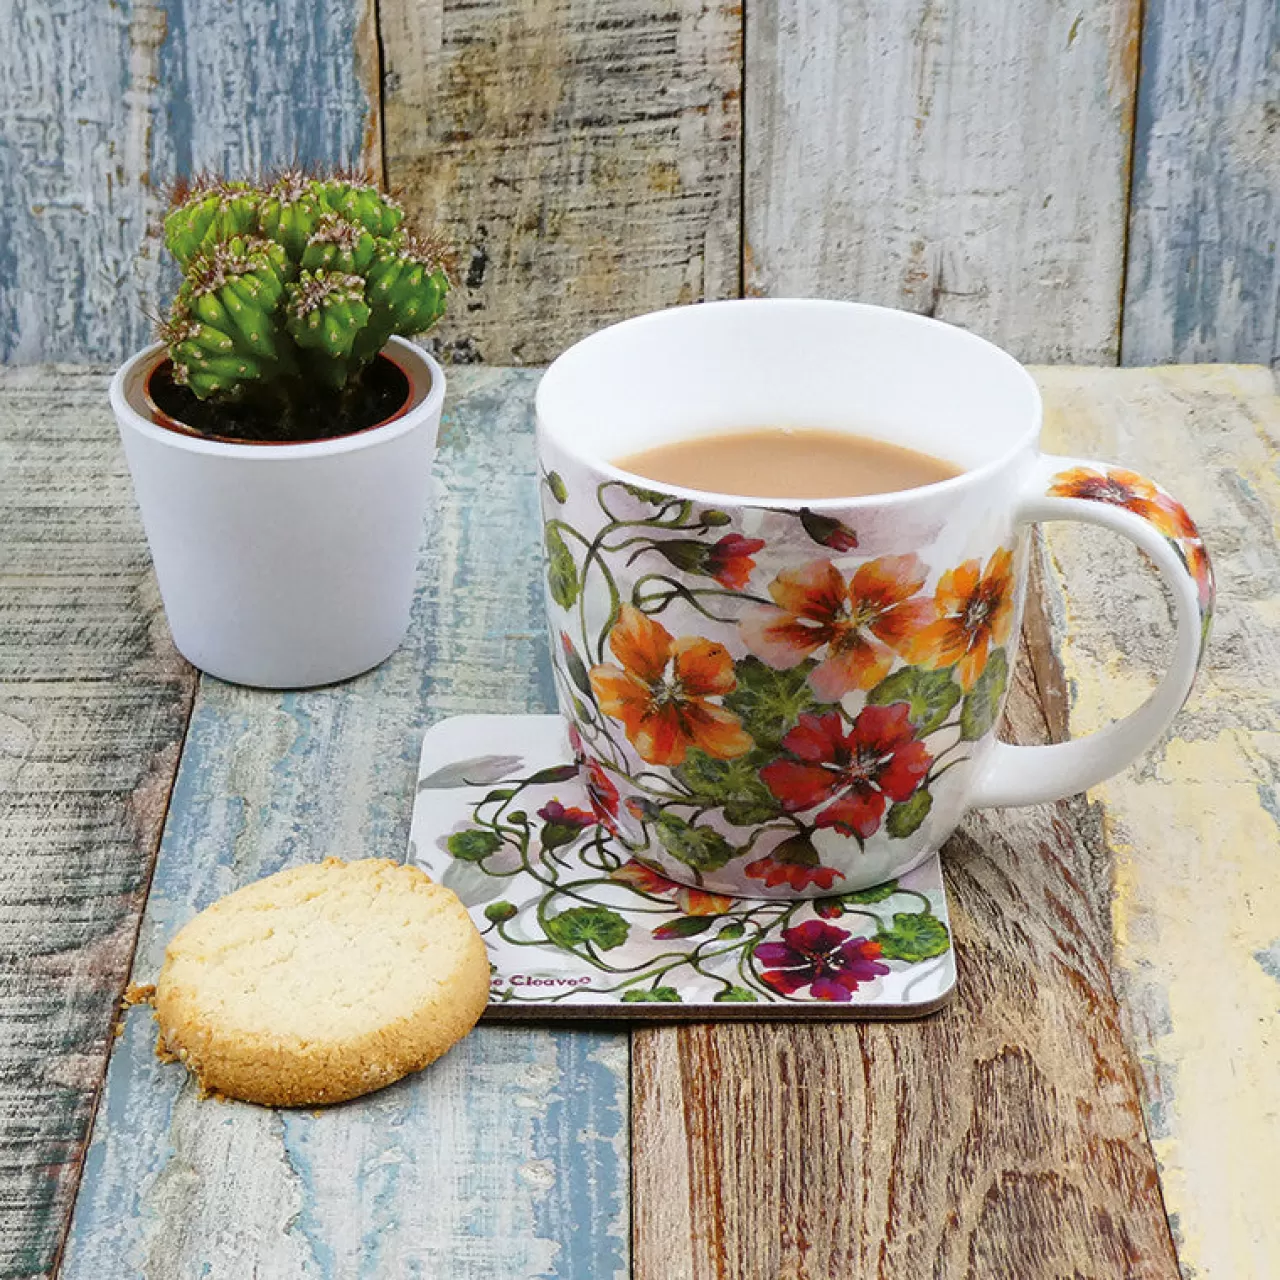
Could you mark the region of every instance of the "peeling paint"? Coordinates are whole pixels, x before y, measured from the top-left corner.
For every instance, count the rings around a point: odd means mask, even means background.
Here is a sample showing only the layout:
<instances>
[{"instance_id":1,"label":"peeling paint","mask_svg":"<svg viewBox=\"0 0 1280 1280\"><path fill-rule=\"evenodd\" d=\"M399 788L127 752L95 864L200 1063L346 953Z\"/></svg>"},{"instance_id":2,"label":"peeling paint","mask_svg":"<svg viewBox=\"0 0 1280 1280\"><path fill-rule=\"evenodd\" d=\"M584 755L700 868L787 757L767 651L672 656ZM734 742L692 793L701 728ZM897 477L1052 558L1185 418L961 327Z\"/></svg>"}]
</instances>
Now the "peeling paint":
<instances>
[{"instance_id":1,"label":"peeling paint","mask_svg":"<svg viewBox=\"0 0 1280 1280\"><path fill-rule=\"evenodd\" d=\"M1276 1063L1280 1058L1280 939L1280 828L1275 807L1280 768L1280 704L1275 682L1277 606L1280 602L1280 485L1272 466L1280 433L1280 399L1263 369L1175 367L1161 370L1037 371L1048 401L1044 446L1083 456L1111 457L1157 477L1187 502L1213 549L1220 587L1218 620L1198 689L1161 747L1089 794L1105 809L1104 828L1112 858L1115 977L1143 1078L1148 1126L1184 1274L1214 1280L1280 1274L1280 1221L1274 1213L1275 1153L1280 1147L1280 1097L1276 1090ZM1050 596L1072 601L1054 629L1069 691L1072 736L1096 729L1127 708L1161 669L1170 629L1162 597L1136 556L1098 556L1068 527L1050 526Z\"/></svg>"}]
</instances>

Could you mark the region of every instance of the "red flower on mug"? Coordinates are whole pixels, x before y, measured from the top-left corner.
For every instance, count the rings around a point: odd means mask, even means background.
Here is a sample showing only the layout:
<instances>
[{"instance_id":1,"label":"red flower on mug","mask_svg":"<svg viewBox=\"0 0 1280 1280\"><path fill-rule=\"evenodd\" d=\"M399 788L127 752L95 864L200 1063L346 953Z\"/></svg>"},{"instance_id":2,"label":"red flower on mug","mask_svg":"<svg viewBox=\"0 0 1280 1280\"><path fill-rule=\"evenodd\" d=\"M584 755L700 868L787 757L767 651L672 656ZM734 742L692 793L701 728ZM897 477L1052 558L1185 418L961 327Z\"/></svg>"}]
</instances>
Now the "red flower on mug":
<instances>
[{"instance_id":1,"label":"red flower on mug","mask_svg":"<svg viewBox=\"0 0 1280 1280\"><path fill-rule=\"evenodd\" d=\"M763 981L780 994L791 995L805 987L818 1000L848 1002L859 986L891 972L889 966L881 962L881 946L876 940L853 936L847 931L819 920L812 920L782 931L782 941L760 943L754 949L753 955L765 969L761 976Z\"/></svg>"},{"instance_id":2,"label":"red flower on mug","mask_svg":"<svg viewBox=\"0 0 1280 1280\"><path fill-rule=\"evenodd\" d=\"M671 895L683 913L692 916L716 916L726 913L732 906L734 900L730 897L710 893L674 882L646 864L633 858L609 873L612 879L628 884L644 893L656 896Z\"/></svg>"},{"instance_id":3,"label":"red flower on mug","mask_svg":"<svg viewBox=\"0 0 1280 1280\"><path fill-rule=\"evenodd\" d=\"M602 663L592 668L588 677L603 713L622 722L627 736L642 759L651 764L674 766L682 763L692 746L717 759L730 759L746 753L754 744L736 716L711 700L733 691L737 684L730 655L724 646L698 637L673 638L665 628L633 606L624 604L610 635L609 648L622 667Z\"/></svg>"},{"instance_id":4,"label":"red flower on mug","mask_svg":"<svg viewBox=\"0 0 1280 1280\"><path fill-rule=\"evenodd\" d=\"M785 883L798 893L814 883L824 890L830 890L837 878L843 879L843 874L833 868L784 862L767 854L746 865L744 869L747 876L761 881L768 887L773 888Z\"/></svg>"},{"instance_id":5,"label":"red flower on mug","mask_svg":"<svg viewBox=\"0 0 1280 1280\"><path fill-rule=\"evenodd\" d=\"M798 834L784 840L744 868L746 876L763 881L767 887L777 887L785 883L798 893L814 883L824 890L830 890L835 880L845 878L842 873L833 868L822 866L817 852L807 834Z\"/></svg>"},{"instance_id":6,"label":"red flower on mug","mask_svg":"<svg viewBox=\"0 0 1280 1280\"><path fill-rule=\"evenodd\" d=\"M777 608L765 606L740 623L740 633L751 652L773 668L790 669L825 647L825 656L809 676L809 684L819 698L833 703L855 689L869 690L888 674L896 653L903 653L921 629L936 617L934 602L918 594L928 575L924 565L913 555L883 557L862 564L848 582L832 561L818 560L780 572L768 588Z\"/></svg>"},{"instance_id":7,"label":"red flower on mug","mask_svg":"<svg viewBox=\"0 0 1280 1280\"><path fill-rule=\"evenodd\" d=\"M782 740L782 746L791 758L774 761L759 772L762 779L788 812L802 812L825 804L813 820L817 828L830 828L865 840L878 830L888 803L909 800L927 774L932 758L910 722L908 704L896 703L888 706L865 706L847 732L838 712L801 714L798 724Z\"/></svg>"},{"instance_id":8,"label":"red flower on mug","mask_svg":"<svg viewBox=\"0 0 1280 1280\"><path fill-rule=\"evenodd\" d=\"M602 765L595 761L583 758L580 763L584 773L588 797L594 814L598 822L612 832L617 833L617 823L619 800L619 791Z\"/></svg>"},{"instance_id":9,"label":"red flower on mug","mask_svg":"<svg viewBox=\"0 0 1280 1280\"><path fill-rule=\"evenodd\" d=\"M1001 547L991 557L983 570L978 559L971 560L941 575L935 593L937 619L913 637L905 652L908 662L934 668L954 666L957 681L966 692L973 687L986 665L990 647L1003 645L1011 635L1014 607L1014 577L1011 551Z\"/></svg>"},{"instance_id":10,"label":"red flower on mug","mask_svg":"<svg viewBox=\"0 0 1280 1280\"><path fill-rule=\"evenodd\" d=\"M747 538L735 533L726 535L711 547L708 552L706 572L723 586L730 590L739 591L744 589L755 566L753 556L765 546L764 540Z\"/></svg>"}]
</instances>

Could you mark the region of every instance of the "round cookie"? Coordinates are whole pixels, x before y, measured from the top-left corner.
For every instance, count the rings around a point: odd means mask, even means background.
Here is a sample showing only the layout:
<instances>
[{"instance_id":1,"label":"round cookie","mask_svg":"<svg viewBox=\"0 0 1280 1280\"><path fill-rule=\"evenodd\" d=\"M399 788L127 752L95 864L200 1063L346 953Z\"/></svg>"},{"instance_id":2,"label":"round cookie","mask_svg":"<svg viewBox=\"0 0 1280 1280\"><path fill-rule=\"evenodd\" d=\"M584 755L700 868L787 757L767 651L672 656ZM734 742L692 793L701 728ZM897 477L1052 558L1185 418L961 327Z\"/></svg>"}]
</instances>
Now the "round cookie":
<instances>
[{"instance_id":1,"label":"round cookie","mask_svg":"<svg viewBox=\"0 0 1280 1280\"><path fill-rule=\"evenodd\" d=\"M339 1102L384 1086L430 1063L471 1030L486 1006L490 971L484 941L457 897L416 868L378 858L349 862L331 859L273 874L226 896L192 919L170 942L153 1001L161 1031L157 1052L183 1060L208 1090L266 1105L297 1106Z\"/></svg>"}]
</instances>

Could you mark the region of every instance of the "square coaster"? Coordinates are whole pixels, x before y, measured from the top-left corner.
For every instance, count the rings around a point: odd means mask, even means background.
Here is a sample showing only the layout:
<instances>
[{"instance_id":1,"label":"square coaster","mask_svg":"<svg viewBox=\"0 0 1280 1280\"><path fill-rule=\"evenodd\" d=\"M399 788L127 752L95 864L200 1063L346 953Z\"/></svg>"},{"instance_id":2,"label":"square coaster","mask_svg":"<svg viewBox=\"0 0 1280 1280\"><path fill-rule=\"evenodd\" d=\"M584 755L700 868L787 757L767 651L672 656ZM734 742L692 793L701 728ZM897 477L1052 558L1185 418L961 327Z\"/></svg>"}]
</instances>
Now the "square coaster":
<instances>
[{"instance_id":1,"label":"square coaster","mask_svg":"<svg viewBox=\"0 0 1280 1280\"><path fill-rule=\"evenodd\" d=\"M722 897L676 884L642 863L597 819L578 773L562 719L555 715L466 715L439 722L424 735L410 839L409 859L458 894L483 934L490 953L492 984L487 1017L520 1020L619 1018L912 1017L935 1011L949 998L957 978L938 855L900 879L857 892L804 902Z\"/></svg>"}]
</instances>

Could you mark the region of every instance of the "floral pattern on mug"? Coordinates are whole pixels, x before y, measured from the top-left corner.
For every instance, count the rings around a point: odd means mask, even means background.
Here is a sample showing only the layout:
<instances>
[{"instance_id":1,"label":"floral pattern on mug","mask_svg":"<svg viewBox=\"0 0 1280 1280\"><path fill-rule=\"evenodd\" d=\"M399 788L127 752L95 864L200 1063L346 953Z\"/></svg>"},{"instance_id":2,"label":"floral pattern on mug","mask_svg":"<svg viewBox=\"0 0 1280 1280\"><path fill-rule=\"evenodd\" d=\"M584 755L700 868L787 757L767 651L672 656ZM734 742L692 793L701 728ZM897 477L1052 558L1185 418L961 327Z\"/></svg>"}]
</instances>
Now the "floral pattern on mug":
<instances>
[{"instance_id":1,"label":"floral pattern on mug","mask_svg":"<svg viewBox=\"0 0 1280 1280\"><path fill-rule=\"evenodd\" d=\"M1056 474L1047 492L1052 496L1100 502L1120 507L1148 521L1175 550L1196 585L1201 619L1201 657L1211 624L1215 598L1215 586L1211 564L1199 530L1182 504L1153 482L1138 474L1124 469L1109 467L1103 471L1091 466L1076 466Z\"/></svg>"},{"instance_id":2,"label":"floral pattern on mug","mask_svg":"<svg viewBox=\"0 0 1280 1280\"><path fill-rule=\"evenodd\" d=\"M816 828L830 828L866 839L878 831L888 802L907 802L925 779L932 758L910 721L908 704L899 701L888 706L865 706L849 726L838 712L801 715L798 725L783 738L781 745L786 755L761 769L761 777L787 813L818 810L812 820Z\"/></svg>"},{"instance_id":3,"label":"floral pattern on mug","mask_svg":"<svg viewBox=\"0 0 1280 1280\"><path fill-rule=\"evenodd\" d=\"M717 759L730 759L748 752L753 745L737 717L712 700L732 692L736 686L731 657L723 646L695 636L676 639L661 625L628 604L621 607L618 622L610 631L609 646L622 668L604 663L592 668L588 677L602 711L623 723L627 737L645 762L668 766L681 765L692 746Z\"/></svg>"},{"instance_id":4,"label":"floral pattern on mug","mask_svg":"<svg viewBox=\"0 0 1280 1280\"><path fill-rule=\"evenodd\" d=\"M869 841L900 841L915 836L933 811L936 785L994 729L1007 687L1017 589L1012 548L1002 546L984 558L932 566L916 552L856 559L857 532L838 520L806 510L780 510L749 518L618 481L603 481L594 496L599 518L580 527L562 516L569 492L546 476L544 498L547 588L557 635L555 670L595 814L649 867L630 876L672 874L700 893L751 882L781 894L837 893L848 868L823 862L840 837L865 850ZM826 552L805 558L805 545Z\"/></svg>"},{"instance_id":5,"label":"floral pattern on mug","mask_svg":"<svg viewBox=\"0 0 1280 1280\"><path fill-rule=\"evenodd\" d=\"M985 668L991 648L1008 643L1014 611L1014 580L1012 554L1002 547L991 556L984 570L979 560L971 560L941 575L934 595L938 619L914 636L906 652L910 661L932 668L954 667L959 685L966 692L972 689Z\"/></svg>"},{"instance_id":6,"label":"floral pattern on mug","mask_svg":"<svg viewBox=\"0 0 1280 1280\"><path fill-rule=\"evenodd\" d=\"M819 560L779 573L768 588L777 608L761 608L746 617L738 626L748 650L776 669L790 669L821 650L824 656L807 678L816 695L823 701L836 701L855 689L870 690L888 673L896 657L936 615L932 601L919 594L928 572L915 555L879 558L861 565L848 581L831 561Z\"/></svg>"}]
</instances>

